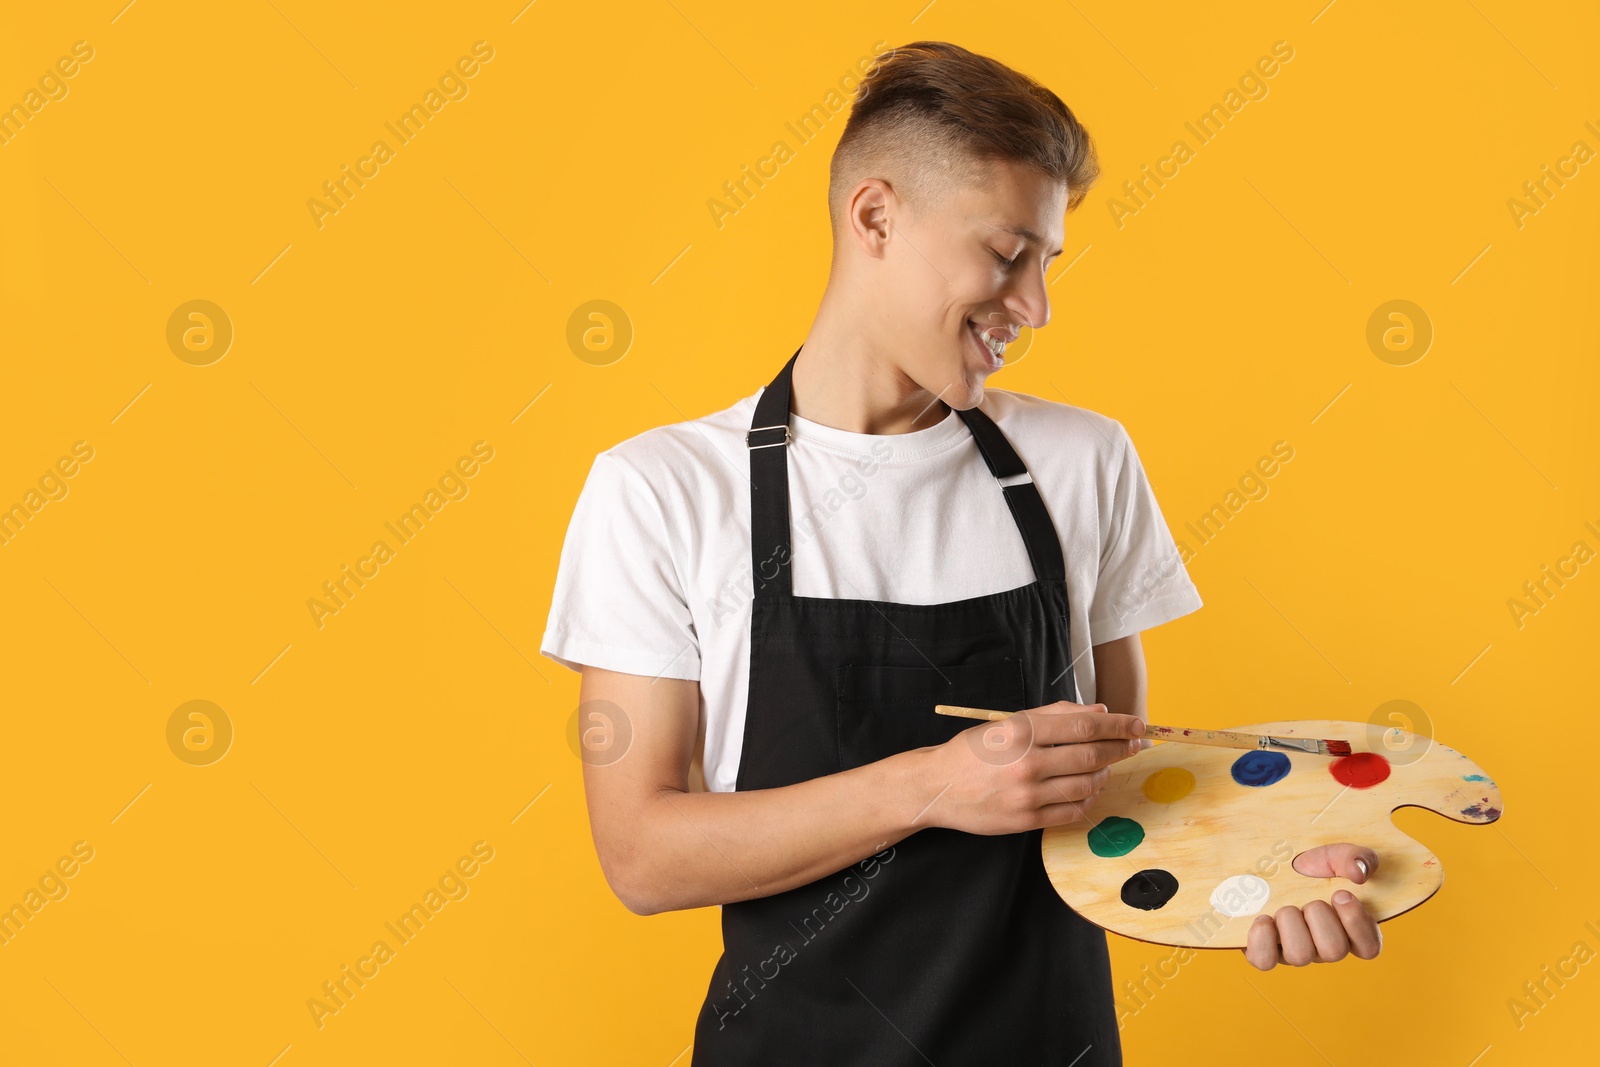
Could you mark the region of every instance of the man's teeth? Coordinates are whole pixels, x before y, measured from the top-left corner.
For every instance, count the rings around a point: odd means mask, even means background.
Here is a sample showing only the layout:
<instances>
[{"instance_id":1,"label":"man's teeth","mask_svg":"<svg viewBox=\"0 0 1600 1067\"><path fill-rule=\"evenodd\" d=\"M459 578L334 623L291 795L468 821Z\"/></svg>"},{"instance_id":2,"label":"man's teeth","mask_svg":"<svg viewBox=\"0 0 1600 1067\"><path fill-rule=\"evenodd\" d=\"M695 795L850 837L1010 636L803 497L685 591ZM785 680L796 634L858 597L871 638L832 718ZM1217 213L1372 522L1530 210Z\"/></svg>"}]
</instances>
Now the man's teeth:
<instances>
[{"instance_id":1,"label":"man's teeth","mask_svg":"<svg viewBox=\"0 0 1600 1067\"><path fill-rule=\"evenodd\" d=\"M1004 341L998 341L990 337L989 335L979 331L974 326L973 331L984 344L997 356L1003 354L1008 342Z\"/></svg>"}]
</instances>

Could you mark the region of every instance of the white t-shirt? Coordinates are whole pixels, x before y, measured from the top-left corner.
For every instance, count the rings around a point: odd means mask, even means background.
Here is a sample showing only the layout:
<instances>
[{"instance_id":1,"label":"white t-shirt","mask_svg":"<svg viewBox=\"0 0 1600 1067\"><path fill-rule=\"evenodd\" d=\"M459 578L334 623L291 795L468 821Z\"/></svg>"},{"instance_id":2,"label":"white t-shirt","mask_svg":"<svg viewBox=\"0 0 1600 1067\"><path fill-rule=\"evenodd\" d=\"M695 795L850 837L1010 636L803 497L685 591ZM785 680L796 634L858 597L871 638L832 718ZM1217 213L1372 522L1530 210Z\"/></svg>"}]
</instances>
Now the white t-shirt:
<instances>
[{"instance_id":1,"label":"white t-shirt","mask_svg":"<svg viewBox=\"0 0 1600 1067\"><path fill-rule=\"evenodd\" d=\"M699 680L706 735L702 763L708 790L733 791L739 767L748 693L752 574L749 461L745 437L762 388L730 407L703 417L647 430L602 452L594 460L566 533L541 653L576 671L584 665L645 676ZM792 415L789 455L793 595L928 604L993 594L1036 580L1018 527L964 420L953 409L939 425L894 435L856 434ZM1193 612L1203 604L1183 565L1131 441L1120 422L1090 410L991 387L980 404L1018 452L1041 493L1062 544L1067 572L1072 653L1080 703L1096 701L1092 647Z\"/></svg>"}]
</instances>

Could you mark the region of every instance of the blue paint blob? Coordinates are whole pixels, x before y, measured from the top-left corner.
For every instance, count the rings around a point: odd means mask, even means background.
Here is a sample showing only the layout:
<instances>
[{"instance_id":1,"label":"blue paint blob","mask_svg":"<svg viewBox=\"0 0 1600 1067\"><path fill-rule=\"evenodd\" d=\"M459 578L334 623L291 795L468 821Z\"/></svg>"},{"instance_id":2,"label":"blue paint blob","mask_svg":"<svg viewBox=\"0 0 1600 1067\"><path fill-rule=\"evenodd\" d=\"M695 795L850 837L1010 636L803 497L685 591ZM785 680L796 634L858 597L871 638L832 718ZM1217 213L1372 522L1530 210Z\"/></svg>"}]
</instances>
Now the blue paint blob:
<instances>
[{"instance_id":1,"label":"blue paint blob","mask_svg":"<svg viewBox=\"0 0 1600 1067\"><path fill-rule=\"evenodd\" d=\"M1282 753L1255 749L1239 757L1231 766L1231 774L1235 781L1242 785L1254 787L1263 787L1276 783L1289 773L1291 766L1289 758Z\"/></svg>"},{"instance_id":2,"label":"blue paint blob","mask_svg":"<svg viewBox=\"0 0 1600 1067\"><path fill-rule=\"evenodd\" d=\"M1460 776L1466 781L1488 781L1489 779L1485 776L1481 774L1472 774Z\"/></svg>"}]
</instances>

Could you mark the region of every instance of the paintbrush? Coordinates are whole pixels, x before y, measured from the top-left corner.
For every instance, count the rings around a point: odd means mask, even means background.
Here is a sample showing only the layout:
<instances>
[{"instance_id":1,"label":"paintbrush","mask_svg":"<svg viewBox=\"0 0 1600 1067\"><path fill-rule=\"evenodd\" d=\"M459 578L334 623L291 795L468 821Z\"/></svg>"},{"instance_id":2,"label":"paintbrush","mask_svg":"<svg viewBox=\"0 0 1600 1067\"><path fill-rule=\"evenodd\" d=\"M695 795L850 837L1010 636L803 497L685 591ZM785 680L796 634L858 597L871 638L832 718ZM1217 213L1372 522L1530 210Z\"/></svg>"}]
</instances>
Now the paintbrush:
<instances>
[{"instance_id":1,"label":"paintbrush","mask_svg":"<svg viewBox=\"0 0 1600 1067\"><path fill-rule=\"evenodd\" d=\"M1148 724L1144 736L1154 739L1220 747L1247 749L1280 749L1329 756L1348 756L1352 750L1349 742L1344 740L1283 737L1272 735L1261 735L1230 731L1197 729ZM934 707L938 714L984 720L999 720L1009 717L1013 712L939 704Z\"/></svg>"}]
</instances>

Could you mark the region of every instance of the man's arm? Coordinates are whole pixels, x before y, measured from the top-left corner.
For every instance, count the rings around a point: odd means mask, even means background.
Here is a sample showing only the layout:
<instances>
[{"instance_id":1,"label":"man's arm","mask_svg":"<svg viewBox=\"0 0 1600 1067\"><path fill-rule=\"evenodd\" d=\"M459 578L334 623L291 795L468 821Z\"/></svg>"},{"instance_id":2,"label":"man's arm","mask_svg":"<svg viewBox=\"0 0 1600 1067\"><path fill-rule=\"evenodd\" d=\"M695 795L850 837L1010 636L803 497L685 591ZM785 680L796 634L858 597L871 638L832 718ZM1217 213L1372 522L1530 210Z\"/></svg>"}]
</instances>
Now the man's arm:
<instances>
[{"instance_id":1,"label":"man's arm","mask_svg":"<svg viewBox=\"0 0 1600 1067\"><path fill-rule=\"evenodd\" d=\"M910 761L896 758L787 788L724 795L690 790L690 775L699 727L699 682L690 680L647 677L584 667L579 702L606 701L625 722L615 733L631 732L628 751L614 762L585 758L584 779L591 826L604 875L621 901L634 913L645 914L765 896L815 880L880 851L913 832L913 818L934 794L920 798Z\"/></svg>"},{"instance_id":2,"label":"man's arm","mask_svg":"<svg viewBox=\"0 0 1600 1067\"><path fill-rule=\"evenodd\" d=\"M1140 635L1136 633L1092 647L1095 670L1097 699L1111 712L1132 715L1148 723L1148 715L1146 706L1147 674ZM1142 745L1149 748L1155 742L1143 738Z\"/></svg>"},{"instance_id":3,"label":"man's arm","mask_svg":"<svg viewBox=\"0 0 1600 1067\"><path fill-rule=\"evenodd\" d=\"M585 666L579 700L616 718L613 737L629 736L628 747L619 758L587 756L583 772L591 826L604 876L626 907L640 915L767 896L814 881L880 851L929 825L984 834L1010 833L1078 820L1109 776L1109 765L1138 751L1136 719L1061 701L1003 721L976 725L942 745L913 749L874 763L780 788L729 792L691 792L689 778L699 727L699 682L624 674ZM1016 760L993 761L996 745L1016 744ZM995 731L976 742L966 734L978 730Z\"/></svg>"}]
</instances>

